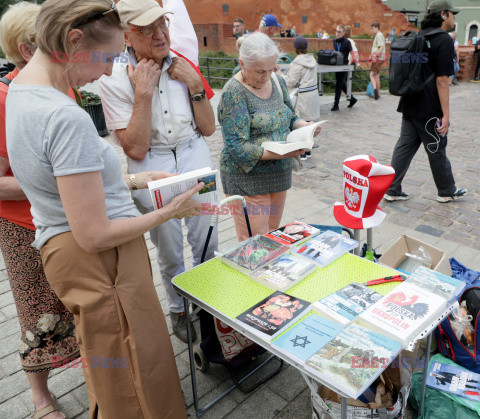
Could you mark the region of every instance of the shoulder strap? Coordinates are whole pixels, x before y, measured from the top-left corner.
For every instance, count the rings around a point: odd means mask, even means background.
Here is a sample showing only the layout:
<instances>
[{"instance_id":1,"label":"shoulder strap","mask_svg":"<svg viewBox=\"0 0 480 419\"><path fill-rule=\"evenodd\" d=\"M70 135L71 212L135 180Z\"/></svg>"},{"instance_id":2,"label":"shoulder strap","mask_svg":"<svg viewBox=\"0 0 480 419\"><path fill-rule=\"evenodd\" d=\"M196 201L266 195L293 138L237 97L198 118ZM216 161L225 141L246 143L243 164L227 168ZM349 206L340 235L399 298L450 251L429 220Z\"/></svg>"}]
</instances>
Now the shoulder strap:
<instances>
[{"instance_id":1,"label":"shoulder strap","mask_svg":"<svg viewBox=\"0 0 480 419\"><path fill-rule=\"evenodd\" d=\"M4 85L9 86L9 84L13 81L10 79L5 77L1 77L0 80L0 82L6 84Z\"/></svg>"}]
</instances>

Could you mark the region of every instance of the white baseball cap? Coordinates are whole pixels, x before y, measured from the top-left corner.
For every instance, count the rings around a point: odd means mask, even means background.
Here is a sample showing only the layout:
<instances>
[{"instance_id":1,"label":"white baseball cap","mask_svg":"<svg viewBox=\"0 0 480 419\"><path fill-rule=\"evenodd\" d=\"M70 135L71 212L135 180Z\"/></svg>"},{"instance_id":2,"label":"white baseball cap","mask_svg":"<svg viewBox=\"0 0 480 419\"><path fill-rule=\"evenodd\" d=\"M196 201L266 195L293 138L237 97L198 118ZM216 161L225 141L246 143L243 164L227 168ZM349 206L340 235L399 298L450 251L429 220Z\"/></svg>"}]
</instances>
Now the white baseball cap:
<instances>
[{"instance_id":1,"label":"white baseball cap","mask_svg":"<svg viewBox=\"0 0 480 419\"><path fill-rule=\"evenodd\" d=\"M148 26L164 15L171 12L163 8L154 0L121 0L116 4L121 21L128 24L132 24L138 26Z\"/></svg>"}]
</instances>

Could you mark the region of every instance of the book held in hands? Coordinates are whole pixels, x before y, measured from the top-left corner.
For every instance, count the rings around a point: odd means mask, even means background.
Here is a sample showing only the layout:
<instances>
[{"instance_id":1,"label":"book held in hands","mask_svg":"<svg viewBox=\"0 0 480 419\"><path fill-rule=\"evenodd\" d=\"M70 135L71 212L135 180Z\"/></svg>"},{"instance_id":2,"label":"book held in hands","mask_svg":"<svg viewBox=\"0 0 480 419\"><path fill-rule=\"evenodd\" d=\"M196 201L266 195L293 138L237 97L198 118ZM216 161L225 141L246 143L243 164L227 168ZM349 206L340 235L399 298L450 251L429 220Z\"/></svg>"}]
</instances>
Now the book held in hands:
<instances>
[{"instance_id":1,"label":"book held in hands","mask_svg":"<svg viewBox=\"0 0 480 419\"><path fill-rule=\"evenodd\" d=\"M308 150L312 150L314 143L314 135L315 131L319 125L322 125L328 121L320 121L294 130L289 133L285 141L267 141L262 143L261 146L266 150L282 155L287 154L294 151L303 149Z\"/></svg>"},{"instance_id":2,"label":"book held in hands","mask_svg":"<svg viewBox=\"0 0 480 419\"><path fill-rule=\"evenodd\" d=\"M389 364L401 350L401 344L396 341L357 324L351 324L337 335L309 359L306 364L306 369L328 382L333 383L350 397L357 399L371 383Z\"/></svg>"},{"instance_id":3,"label":"book held in hands","mask_svg":"<svg viewBox=\"0 0 480 419\"><path fill-rule=\"evenodd\" d=\"M295 245L299 244L316 236L320 233L320 230L314 227L300 221L295 221L270 232L264 235L265 236L278 242L285 245Z\"/></svg>"},{"instance_id":4,"label":"book held in hands","mask_svg":"<svg viewBox=\"0 0 480 419\"><path fill-rule=\"evenodd\" d=\"M276 338L272 343L277 350L296 359L300 363L304 363L310 358L321 348L333 339L336 335L342 331L343 327L337 323L315 314L312 314L305 318L288 330Z\"/></svg>"},{"instance_id":5,"label":"book held in hands","mask_svg":"<svg viewBox=\"0 0 480 419\"><path fill-rule=\"evenodd\" d=\"M242 242L231 249L224 252L221 257L222 262L243 273L249 276L256 270L273 261L289 251L289 247L283 245L264 236L257 235Z\"/></svg>"},{"instance_id":6,"label":"book held in hands","mask_svg":"<svg viewBox=\"0 0 480 419\"><path fill-rule=\"evenodd\" d=\"M274 261L256 270L251 274L250 278L254 281L267 287L273 290L284 291L292 287L315 270L316 264L306 259L289 254L285 254Z\"/></svg>"},{"instance_id":7,"label":"book held in hands","mask_svg":"<svg viewBox=\"0 0 480 419\"><path fill-rule=\"evenodd\" d=\"M310 303L304 300L276 291L235 318L243 324L245 329L258 336L269 341L291 325L303 315L309 307Z\"/></svg>"},{"instance_id":8,"label":"book held in hands","mask_svg":"<svg viewBox=\"0 0 480 419\"><path fill-rule=\"evenodd\" d=\"M323 268L344 254L358 246L358 242L354 240L332 231L325 231L325 232L314 238L296 247L292 252L312 260Z\"/></svg>"},{"instance_id":9,"label":"book held in hands","mask_svg":"<svg viewBox=\"0 0 480 419\"><path fill-rule=\"evenodd\" d=\"M382 295L359 283L352 283L324 298L312 304L312 309L318 313L344 325L346 325L350 323L370 306L382 298Z\"/></svg>"},{"instance_id":10,"label":"book held in hands","mask_svg":"<svg viewBox=\"0 0 480 419\"><path fill-rule=\"evenodd\" d=\"M153 203L155 209L159 209L169 204L173 198L192 188L200 182L204 182L205 186L200 191L193 195L192 200L203 203L213 203L217 201L217 170L213 170L209 167L200 169L158 180L154 181L148 183L148 187Z\"/></svg>"}]
</instances>

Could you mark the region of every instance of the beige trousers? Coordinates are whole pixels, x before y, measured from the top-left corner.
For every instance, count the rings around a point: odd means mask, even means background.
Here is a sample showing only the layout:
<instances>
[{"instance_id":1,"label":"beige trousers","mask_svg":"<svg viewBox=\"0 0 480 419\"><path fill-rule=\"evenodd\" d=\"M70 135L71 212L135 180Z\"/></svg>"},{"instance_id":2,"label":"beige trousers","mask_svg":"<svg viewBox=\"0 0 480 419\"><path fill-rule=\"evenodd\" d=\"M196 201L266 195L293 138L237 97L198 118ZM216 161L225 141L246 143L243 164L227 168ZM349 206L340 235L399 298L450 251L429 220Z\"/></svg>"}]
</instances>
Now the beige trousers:
<instances>
[{"instance_id":1,"label":"beige trousers","mask_svg":"<svg viewBox=\"0 0 480 419\"><path fill-rule=\"evenodd\" d=\"M42 261L48 282L63 303L74 315L86 382L90 400L90 418L115 419L130 419L186 418L186 412L173 352L164 316L153 283L150 263L144 238L140 237L118 247L95 254L84 253L69 231L51 238L41 250Z\"/></svg>"}]
</instances>

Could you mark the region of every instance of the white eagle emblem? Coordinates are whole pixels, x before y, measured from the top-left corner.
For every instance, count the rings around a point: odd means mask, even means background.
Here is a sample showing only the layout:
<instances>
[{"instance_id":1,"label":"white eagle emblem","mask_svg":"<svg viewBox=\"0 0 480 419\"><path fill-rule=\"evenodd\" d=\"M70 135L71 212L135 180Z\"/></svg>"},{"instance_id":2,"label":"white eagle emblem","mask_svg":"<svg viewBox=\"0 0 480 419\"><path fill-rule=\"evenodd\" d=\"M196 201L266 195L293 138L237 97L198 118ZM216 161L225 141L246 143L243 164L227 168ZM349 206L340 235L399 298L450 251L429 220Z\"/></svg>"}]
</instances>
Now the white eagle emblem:
<instances>
[{"instance_id":1,"label":"white eagle emblem","mask_svg":"<svg viewBox=\"0 0 480 419\"><path fill-rule=\"evenodd\" d=\"M345 187L345 191L344 192L347 206L351 208L353 208L359 203L360 197L358 193L359 192L354 191L348 187Z\"/></svg>"}]
</instances>

